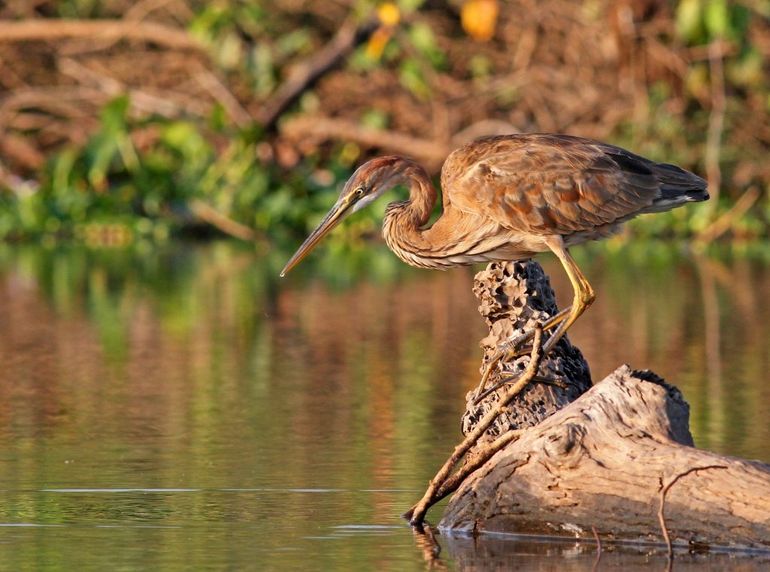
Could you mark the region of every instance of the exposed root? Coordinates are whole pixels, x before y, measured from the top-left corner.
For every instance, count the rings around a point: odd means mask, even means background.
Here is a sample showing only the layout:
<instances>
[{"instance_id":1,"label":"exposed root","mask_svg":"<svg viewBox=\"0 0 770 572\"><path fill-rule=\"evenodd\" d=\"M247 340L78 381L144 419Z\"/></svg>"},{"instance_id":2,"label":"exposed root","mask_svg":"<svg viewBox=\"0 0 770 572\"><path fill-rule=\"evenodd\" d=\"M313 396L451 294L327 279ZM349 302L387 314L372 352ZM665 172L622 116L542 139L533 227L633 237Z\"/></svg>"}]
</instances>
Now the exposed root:
<instances>
[{"instance_id":1,"label":"exposed root","mask_svg":"<svg viewBox=\"0 0 770 572\"><path fill-rule=\"evenodd\" d=\"M694 467L676 475L667 483L661 487L660 494L660 503L657 516L661 527L663 537L667 547L667 552L669 560L673 559L673 548L672 544L665 520L665 503L666 495L673 485L680 479L692 473L710 469L726 469L729 467L722 465L710 465L701 467Z\"/></svg>"},{"instance_id":2,"label":"exposed root","mask_svg":"<svg viewBox=\"0 0 770 572\"><path fill-rule=\"evenodd\" d=\"M480 449L471 461L452 475L451 470L472 448L514 397L520 394L536 375L542 359L542 344L543 330L539 326L535 328L531 359L521 377L507 389L495 405L457 447L431 481L422 499L403 516L408 519L413 526L421 526L428 509L434 504L455 490L466 477L482 465L495 453L510 442L520 436L521 432L511 431L499 437L489 445Z\"/></svg>"}]
</instances>

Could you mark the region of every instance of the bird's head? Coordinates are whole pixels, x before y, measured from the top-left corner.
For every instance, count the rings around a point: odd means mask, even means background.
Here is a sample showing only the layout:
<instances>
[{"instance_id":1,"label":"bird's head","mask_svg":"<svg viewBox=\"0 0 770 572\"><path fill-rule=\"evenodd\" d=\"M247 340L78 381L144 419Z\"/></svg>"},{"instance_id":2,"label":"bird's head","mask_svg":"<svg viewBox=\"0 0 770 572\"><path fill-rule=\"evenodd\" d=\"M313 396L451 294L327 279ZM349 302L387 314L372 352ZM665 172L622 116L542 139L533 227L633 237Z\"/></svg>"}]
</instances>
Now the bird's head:
<instances>
[{"instance_id":1,"label":"bird's head","mask_svg":"<svg viewBox=\"0 0 770 572\"><path fill-rule=\"evenodd\" d=\"M396 156L386 156L373 159L358 168L344 186L337 201L318 226L306 239L287 263L281 272L282 277L293 268L315 247L317 243L347 216L365 207L378 198L387 191L404 180L404 173L413 163L406 159Z\"/></svg>"}]
</instances>

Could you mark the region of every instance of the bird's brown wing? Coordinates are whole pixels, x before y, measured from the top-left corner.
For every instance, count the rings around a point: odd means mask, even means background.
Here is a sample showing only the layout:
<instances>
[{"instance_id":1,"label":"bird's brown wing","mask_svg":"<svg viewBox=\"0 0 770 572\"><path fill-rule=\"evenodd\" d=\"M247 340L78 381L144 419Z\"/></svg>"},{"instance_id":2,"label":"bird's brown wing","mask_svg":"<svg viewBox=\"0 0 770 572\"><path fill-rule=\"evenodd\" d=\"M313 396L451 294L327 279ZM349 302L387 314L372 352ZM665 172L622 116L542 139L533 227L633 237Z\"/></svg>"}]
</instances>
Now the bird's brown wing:
<instances>
[{"instance_id":1,"label":"bird's brown wing","mask_svg":"<svg viewBox=\"0 0 770 572\"><path fill-rule=\"evenodd\" d=\"M445 196L445 205L492 220L506 228L539 235L562 234L590 231L628 219L649 207L660 194L659 183L651 168L655 163L619 148L586 139L557 135L520 135L483 139L467 146L449 157L442 176Z\"/></svg>"}]
</instances>

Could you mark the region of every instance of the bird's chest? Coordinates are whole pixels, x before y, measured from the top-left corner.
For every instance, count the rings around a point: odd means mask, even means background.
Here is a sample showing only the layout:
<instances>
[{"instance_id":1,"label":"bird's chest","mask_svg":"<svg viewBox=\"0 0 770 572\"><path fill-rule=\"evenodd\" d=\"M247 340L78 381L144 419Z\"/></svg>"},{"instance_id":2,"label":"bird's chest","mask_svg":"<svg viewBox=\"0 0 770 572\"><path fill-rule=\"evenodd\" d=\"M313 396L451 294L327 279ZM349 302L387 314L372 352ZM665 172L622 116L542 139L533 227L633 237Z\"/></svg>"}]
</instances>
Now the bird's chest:
<instances>
[{"instance_id":1,"label":"bird's chest","mask_svg":"<svg viewBox=\"0 0 770 572\"><path fill-rule=\"evenodd\" d=\"M496 225L478 226L471 232L461 224L452 226L439 224L422 233L418 240L411 240L408 236L384 232L384 237L389 247L402 261L413 266L424 268L443 269L456 266L462 266L493 261L508 261L528 258L539 252L547 251L548 247L541 237L519 233L500 228Z\"/></svg>"}]
</instances>

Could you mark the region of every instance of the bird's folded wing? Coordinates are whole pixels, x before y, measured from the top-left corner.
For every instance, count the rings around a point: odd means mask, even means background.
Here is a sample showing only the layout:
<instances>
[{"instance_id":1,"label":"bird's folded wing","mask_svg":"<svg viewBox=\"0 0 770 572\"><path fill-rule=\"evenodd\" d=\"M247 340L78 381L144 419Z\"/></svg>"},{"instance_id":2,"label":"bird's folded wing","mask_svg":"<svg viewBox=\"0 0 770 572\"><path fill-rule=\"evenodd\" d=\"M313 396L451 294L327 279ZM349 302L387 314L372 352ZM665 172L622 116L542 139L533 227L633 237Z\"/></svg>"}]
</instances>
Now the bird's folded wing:
<instances>
[{"instance_id":1,"label":"bird's folded wing","mask_svg":"<svg viewBox=\"0 0 770 572\"><path fill-rule=\"evenodd\" d=\"M457 176L448 181L450 188L445 200L458 210L493 220L504 227L533 234L566 234L589 231L629 219L649 207L660 194L660 184L652 170L655 164L620 148L583 139L557 136L541 136L540 138L496 142Z\"/></svg>"}]
</instances>

